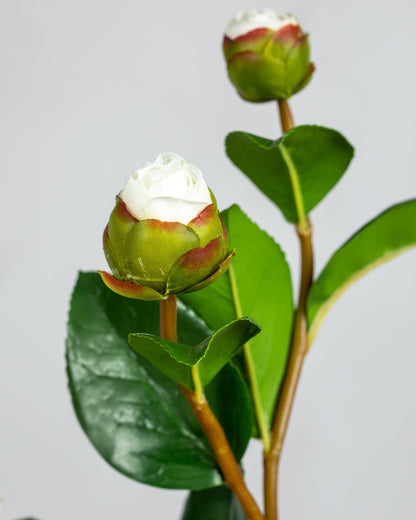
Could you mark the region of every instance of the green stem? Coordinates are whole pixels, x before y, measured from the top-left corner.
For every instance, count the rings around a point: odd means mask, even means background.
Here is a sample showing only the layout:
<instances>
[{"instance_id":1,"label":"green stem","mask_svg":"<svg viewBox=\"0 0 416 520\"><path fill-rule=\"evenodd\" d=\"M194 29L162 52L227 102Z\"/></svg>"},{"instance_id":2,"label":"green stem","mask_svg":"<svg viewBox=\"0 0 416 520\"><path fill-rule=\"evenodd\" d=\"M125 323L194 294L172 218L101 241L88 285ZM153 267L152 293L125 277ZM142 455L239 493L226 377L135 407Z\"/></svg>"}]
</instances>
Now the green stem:
<instances>
[{"instance_id":1,"label":"green stem","mask_svg":"<svg viewBox=\"0 0 416 520\"><path fill-rule=\"evenodd\" d=\"M265 452L268 453L270 446L270 435L265 414L261 405L260 393L251 350L248 341L243 347L245 362L250 384L254 407L256 417ZM233 301L237 318L241 318L243 316L233 267L232 264L229 268L229 276Z\"/></svg>"}]
</instances>

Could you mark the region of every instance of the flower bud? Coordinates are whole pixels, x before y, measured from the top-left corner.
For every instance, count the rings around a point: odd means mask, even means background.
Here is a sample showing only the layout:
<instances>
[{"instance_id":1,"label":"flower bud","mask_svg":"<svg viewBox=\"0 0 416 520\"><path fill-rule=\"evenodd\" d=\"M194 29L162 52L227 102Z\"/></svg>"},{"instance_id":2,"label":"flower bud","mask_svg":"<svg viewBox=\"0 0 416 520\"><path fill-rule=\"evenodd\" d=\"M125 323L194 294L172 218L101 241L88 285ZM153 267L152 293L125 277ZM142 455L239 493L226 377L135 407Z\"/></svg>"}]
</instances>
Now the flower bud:
<instances>
[{"instance_id":1,"label":"flower bud","mask_svg":"<svg viewBox=\"0 0 416 520\"><path fill-rule=\"evenodd\" d=\"M296 18L290 14L280 15L271 10L260 10L250 9L239 13L230 21L227 27L223 42L223 48L230 80L236 88L241 97L247 101L260 102L287 98L299 91L308 83L314 70L314 66L310 61L310 51L308 35L303 33Z\"/></svg>"},{"instance_id":2,"label":"flower bud","mask_svg":"<svg viewBox=\"0 0 416 520\"><path fill-rule=\"evenodd\" d=\"M218 211L215 199L205 183L200 170L175 153L160 154L156 161L136 171L127 181L125 186L118 196L103 237L104 251L113 275L100 271L103 280L109 288L121 295L144 300L157 300L165 298L170 294L194 291L204 287L219 277L227 268L234 253L227 254L228 239L224 225Z\"/></svg>"}]
</instances>

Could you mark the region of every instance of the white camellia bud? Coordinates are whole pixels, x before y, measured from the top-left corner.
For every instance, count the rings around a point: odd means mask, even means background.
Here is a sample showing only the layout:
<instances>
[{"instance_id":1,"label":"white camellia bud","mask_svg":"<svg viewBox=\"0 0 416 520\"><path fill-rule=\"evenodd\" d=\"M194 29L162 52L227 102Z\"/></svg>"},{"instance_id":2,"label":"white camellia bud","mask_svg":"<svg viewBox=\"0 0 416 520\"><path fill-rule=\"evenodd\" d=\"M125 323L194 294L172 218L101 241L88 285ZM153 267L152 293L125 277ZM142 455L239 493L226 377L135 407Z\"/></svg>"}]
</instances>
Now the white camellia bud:
<instances>
[{"instance_id":1,"label":"white camellia bud","mask_svg":"<svg viewBox=\"0 0 416 520\"><path fill-rule=\"evenodd\" d=\"M116 202L103 235L103 247L112 274L103 271L99 272L105 284L116 293L131 298L146 300L162 300L173 294L196 291L215 281L228 268L235 251L228 252L228 236L214 197L207 186L199 169L175 153L165 153L158 156L155 162L150 163L130 176L121 192L116 198Z\"/></svg>"},{"instance_id":2,"label":"white camellia bud","mask_svg":"<svg viewBox=\"0 0 416 520\"><path fill-rule=\"evenodd\" d=\"M252 102L263 102L286 99L303 89L310 80L314 70L314 66L310 61L310 49L308 35L304 33L296 18L290 14L281 15L271 10L263 10L249 9L238 13L228 24L223 41L223 49L229 77L237 92L244 100Z\"/></svg>"},{"instance_id":3,"label":"white camellia bud","mask_svg":"<svg viewBox=\"0 0 416 520\"><path fill-rule=\"evenodd\" d=\"M288 25L294 25L298 27L299 23L293 15L289 14L285 14L281 15L270 9L259 10L253 9L247 9L239 12L228 24L225 33L227 37L233 40L256 29L262 28L266 28L277 31Z\"/></svg>"},{"instance_id":4,"label":"white camellia bud","mask_svg":"<svg viewBox=\"0 0 416 520\"><path fill-rule=\"evenodd\" d=\"M202 172L195 166L189 163L176 153L164 153L159 155L155 161L138 170L129 177L119 196L127 207L131 214L139 220L152 219L168 222L179 222L186 225L192 220L207 206L212 203L210 192L203 178Z\"/></svg>"}]
</instances>

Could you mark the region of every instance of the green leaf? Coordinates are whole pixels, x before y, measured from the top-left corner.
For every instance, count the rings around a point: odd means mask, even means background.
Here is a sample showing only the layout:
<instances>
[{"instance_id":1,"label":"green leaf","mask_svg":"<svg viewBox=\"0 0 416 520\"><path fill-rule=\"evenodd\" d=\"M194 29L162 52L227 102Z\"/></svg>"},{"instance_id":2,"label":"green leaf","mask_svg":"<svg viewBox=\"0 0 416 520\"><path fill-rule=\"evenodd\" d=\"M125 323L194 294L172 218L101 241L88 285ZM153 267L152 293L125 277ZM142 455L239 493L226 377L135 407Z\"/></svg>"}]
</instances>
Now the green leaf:
<instances>
[{"instance_id":1,"label":"green leaf","mask_svg":"<svg viewBox=\"0 0 416 520\"><path fill-rule=\"evenodd\" d=\"M355 281L372 269L416 245L416 198L396 205L386 210L355 233L331 258L313 285L310 292L307 305L308 319L310 329L309 336L313 339L326 313L338 297Z\"/></svg>"},{"instance_id":2,"label":"green leaf","mask_svg":"<svg viewBox=\"0 0 416 520\"><path fill-rule=\"evenodd\" d=\"M292 223L304 221L306 216L338 182L346 170L353 156L353 149L349 142L337 131L323 127L306 125L293 128L279 140L273 141L243 132L231 132L226 139L226 151L228 156L239 169L248 176L255 185L280 208L287 220Z\"/></svg>"},{"instance_id":3,"label":"green leaf","mask_svg":"<svg viewBox=\"0 0 416 520\"><path fill-rule=\"evenodd\" d=\"M252 320L248 318L241 318L223 327L212 335L194 347L166 340L154 335L144 334L130 334L129 343L135 351L142 355L167 376L191 390L194 388L191 367L198 365L201 382L204 387L208 384L223 367L227 363L231 360L238 351L246 342L260 331L259 326Z\"/></svg>"},{"instance_id":4,"label":"green leaf","mask_svg":"<svg viewBox=\"0 0 416 520\"><path fill-rule=\"evenodd\" d=\"M246 520L246 517L238 501L231 490L224 486L220 486L211 489L199 491L194 491L190 493L186 502L184 512L181 520Z\"/></svg>"},{"instance_id":5,"label":"green leaf","mask_svg":"<svg viewBox=\"0 0 416 520\"><path fill-rule=\"evenodd\" d=\"M189 406L177 385L131 349L127 341L128 334L139 329L155 335L159 330L159 307L157 303L124 298L115 294L106 287L96 273L81 273L73 293L68 327L67 350L67 366L70 390L78 419L87 436L104 459L126 476L147 484L168 488L200 489L220 485L222 481L214 456ZM252 423L252 412L247 387L235 367L227 366L211 382L206 389L207 397L214 412L220 421L227 417L226 421L222 422L226 435L238 458L242 456L249 440ZM205 323L179 301L178 308L178 323L181 341L194 344L202 341L210 332ZM237 417L234 410L235 402L241 413Z\"/></svg>"},{"instance_id":6,"label":"green leaf","mask_svg":"<svg viewBox=\"0 0 416 520\"><path fill-rule=\"evenodd\" d=\"M219 373L208 385L205 389L205 394L210 405L215 415L221 424L226 434L230 446L238 461L242 458L249 442L254 425L254 418L249 389L245 383L238 369L231 364L227 364Z\"/></svg>"},{"instance_id":7,"label":"green leaf","mask_svg":"<svg viewBox=\"0 0 416 520\"><path fill-rule=\"evenodd\" d=\"M242 314L250 316L262 326L262 333L250 340L249 347L253 358L255 375L258 383L261 407L268 425L271 424L275 403L285 370L290 345L293 316L293 301L290 271L282 251L272 238L248 218L238 206L234 205L222 213L229 235L230 247L236 248L237 253L231 264L232 269L215 282L201 291L181 296L181 300L206 322L211 329L217 329L239 316L236 307L240 304ZM230 283L230 275L234 275L235 280L234 295Z\"/></svg>"}]
</instances>

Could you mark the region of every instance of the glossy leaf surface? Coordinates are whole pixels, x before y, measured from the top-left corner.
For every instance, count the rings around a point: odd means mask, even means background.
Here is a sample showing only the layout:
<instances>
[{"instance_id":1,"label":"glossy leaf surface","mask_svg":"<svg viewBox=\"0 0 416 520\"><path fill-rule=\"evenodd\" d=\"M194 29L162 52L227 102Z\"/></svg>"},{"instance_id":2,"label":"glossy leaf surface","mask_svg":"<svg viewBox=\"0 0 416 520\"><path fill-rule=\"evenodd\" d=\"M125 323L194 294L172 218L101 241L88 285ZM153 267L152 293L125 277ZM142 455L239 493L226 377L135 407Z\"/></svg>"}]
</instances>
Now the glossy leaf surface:
<instances>
[{"instance_id":1,"label":"glossy leaf surface","mask_svg":"<svg viewBox=\"0 0 416 520\"><path fill-rule=\"evenodd\" d=\"M159 324L159 307L157 303L133 300L116 295L106 287L96 273L81 273L73 293L68 328L67 351L67 364L70 388L77 417L89 439L100 454L114 467L124 474L142 483L169 488L201 489L221 484L222 480L210 448L178 386L131 349L127 341L128 334L137 331L157 333ZM237 456L241 457L248 442L252 425L252 413L247 388L237 370L227 365L208 386L206 392L213 411L222 421L227 437ZM197 318L191 310L180 304L178 318L181 341L193 344L202 341L210 332L203 321ZM236 416L235 407L240 411Z\"/></svg>"},{"instance_id":2,"label":"glossy leaf surface","mask_svg":"<svg viewBox=\"0 0 416 520\"><path fill-rule=\"evenodd\" d=\"M154 335L144 334L130 334L129 342L136 352L142 355L156 367L173 380L192 390L194 389L191 367L198 366L201 383L205 387L215 376L234 356L246 342L260 331L258 325L249 318L241 318L221 328L196 346L191 346L166 340Z\"/></svg>"},{"instance_id":3,"label":"glossy leaf surface","mask_svg":"<svg viewBox=\"0 0 416 520\"><path fill-rule=\"evenodd\" d=\"M308 317L311 339L313 339L322 320L329 308L348 286L373 268L389 260L407 249L416 245L416 199L398 204L388 209L368 223L349 239L331 258L313 285L308 300Z\"/></svg>"},{"instance_id":4,"label":"glossy leaf surface","mask_svg":"<svg viewBox=\"0 0 416 520\"><path fill-rule=\"evenodd\" d=\"M235 165L268 197L278 206L287 220L293 223L300 221L316 206L341 178L353 156L353 149L349 142L337 131L323 127L306 125L293 128L279 140L273 141L243 132L231 132L226 139L226 152Z\"/></svg>"},{"instance_id":5,"label":"glossy leaf surface","mask_svg":"<svg viewBox=\"0 0 416 520\"><path fill-rule=\"evenodd\" d=\"M211 489L199 491L194 491L190 493L186 502L182 518L181 520L246 520L246 517L238 501L231 490L224 486L220 486Z\"/></svg>"},{"instance_id":6,"label":"glossy leaf surface","mask_svg":"<svg viewBox=\"0 0 416 520\"><path fill-rule=\"evenodd\" d=\"M181 299L205 321L211 329L219 328L237 317L236 307L239 302L242 314L253 318L262 328L261 333L249 341L256 376L258 383L262 407L268 423L271 423L274 406L285 369L290 343L293 315L293 302L290 272L283 253L271 237L250 220L238 206L234 205L222 213L229 234L230 246L236 249L236 255L231 264L231 269L217 281L203 290L187 295L181 295ZM234 278L234 292L230 281L230 276Z\"/></svg>"}]
</instances>

